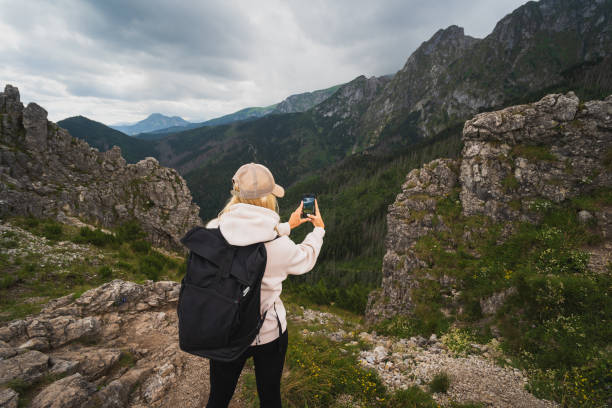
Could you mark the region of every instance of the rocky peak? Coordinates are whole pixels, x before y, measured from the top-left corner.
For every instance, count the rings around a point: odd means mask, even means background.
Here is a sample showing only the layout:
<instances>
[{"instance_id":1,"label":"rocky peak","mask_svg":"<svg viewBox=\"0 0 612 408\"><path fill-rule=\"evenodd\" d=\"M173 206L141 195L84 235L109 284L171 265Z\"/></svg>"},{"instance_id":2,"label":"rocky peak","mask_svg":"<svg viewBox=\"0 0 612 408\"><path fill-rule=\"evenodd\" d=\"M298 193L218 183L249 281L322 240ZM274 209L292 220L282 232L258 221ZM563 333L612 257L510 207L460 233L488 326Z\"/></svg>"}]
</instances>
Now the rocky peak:
<instances>
[{"instance_id":1,"label":"rocky peak","mask_svg":"<svg viewBox=\"0 0 612 408\"><path fill-rule=\"evenodd\" d=\"M464 28L454 25L452 25L447 28L438 30L432 37L421 45L418 50L425 55L430 55L449 48L456 51L460 50L465 47L466 42L469 45L478 40L464 34Z\"/></svg>"},{"instance_id":2,"label":"rocky peak","mask_svg":"<svg viewBox=\"0 0 612 408\"><path fill-rule=\"evenodd\" d=\"M179 239L188 229L202 222L198 216L199 208L192 201L191 194L183 178L173 169L160 166L156 159L149 157L135 164L126 164L119 147L115 146L106 152L100 152L80 139L73 138L67 131L48 121L46 110L32 102L25 109L20 102L18 89L8 85L0 97L0 215L29 215L37 217L50 217L62 222L80 225L84 222L105 227L115 226L130 219L138 219L153 244L175 249L182 249Z\"/></svg>"},{"instance_id":3,"label":"rocky peak","mask_svg":"<svg viewBox=\"0 0 612 408\"><path fill-rule=\"evenodd\" d=\"M363 116L361 130L365 138L373 142L377 141L380 134L387 124L395 122L400 117L411 111L422 111L424 106L429 103L429 99L437 97L441 87L448 81L447 71L450 65L481 40L465 35L463 28L453 25L438 31L411 54L404 66L381 91Z\"/></svg>"},{"instance_id":4,"label":"rocky peak","mask_svg":"<svg viewBox=\"0 0 612 408\"><path fill-rule=\"evenodd\" d=\"M9 84L7 84L3 93L0 93L0 110L8 112L15 111L20 111L20 105L22 110L22 105L20 101L19 89Z\"/></svg>"},{"instance_id":5,"label":"rocky peak","mask_svg":"<svg viewBox=\"0 0 612 408\"><path fill-rule=\"evenodd\" d=\"M418 79L425 82L429 76L436 75L441 66L449 64L464 53L469 48L481 40L464 35L464 28L452 25L447 28L438 30L430 39L421 44L413 54L411 54L403 68L398 72L393 81L399 84Z\"/></svg>"}]
</instances>

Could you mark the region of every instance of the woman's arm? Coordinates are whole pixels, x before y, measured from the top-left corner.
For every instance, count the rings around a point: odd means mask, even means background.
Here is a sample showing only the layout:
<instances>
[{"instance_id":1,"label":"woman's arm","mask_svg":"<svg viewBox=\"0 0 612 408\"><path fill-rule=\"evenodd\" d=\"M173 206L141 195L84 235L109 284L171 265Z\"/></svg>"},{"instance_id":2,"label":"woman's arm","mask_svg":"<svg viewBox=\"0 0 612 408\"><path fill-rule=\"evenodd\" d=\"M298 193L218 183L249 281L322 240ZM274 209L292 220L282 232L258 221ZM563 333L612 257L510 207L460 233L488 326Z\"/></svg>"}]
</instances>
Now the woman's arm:
<instances>
[{"instance_id":1,"label":"woman's arm","mask_svg":"<svg viewBox=\"0 0 612 408\"><path fill-rule=\"evenodd\" d=\"M287 274L298 275L303 274L310 271L315 265L323 242L323 238L325 234L325 230L320 227L315 227L312 232L306 235L302 243L296 244L288 238L286 240L287 242L286 247L287 255L285 268Z\"/></svg>"},{"instance_id":2,"label":"woman's arm","mask_svg":"<svg viewBox=\"0 0 612 408\"><path fill-rule=\"evenodd\" d=\"M324 224L318 205L316 198L315 200L315 215L309 214L309 219L301 218L303 203L302 201L300 205L292 214L289 221L291 227L300 225L305 222L310 221L315 227L305 238L302 243L296 244L289 240L292 245L289 265L287 269L287 273L296 275L303 274L311 270L314 266L318 257L323 241L323 237L325 233Z\"/></svg>"}]
</instances>

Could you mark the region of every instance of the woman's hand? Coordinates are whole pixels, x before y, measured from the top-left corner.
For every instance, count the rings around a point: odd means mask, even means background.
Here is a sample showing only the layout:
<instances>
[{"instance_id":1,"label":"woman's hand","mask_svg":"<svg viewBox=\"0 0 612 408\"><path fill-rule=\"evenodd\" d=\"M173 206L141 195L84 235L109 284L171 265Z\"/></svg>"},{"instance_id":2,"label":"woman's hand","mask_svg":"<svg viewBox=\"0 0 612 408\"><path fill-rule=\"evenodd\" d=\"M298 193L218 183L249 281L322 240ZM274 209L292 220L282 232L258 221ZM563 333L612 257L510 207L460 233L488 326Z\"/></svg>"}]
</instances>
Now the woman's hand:
<instances>
[{"instance_id":1,"label":"woman's hand","mask_svg":"<svg viewBox=\"0 0 612 408\"><path fill-rule=\"evenodd\" d=\"M315 208L316 210L315 215L311 214L306 215L309 217L309 221L312 222L315 227L319 227L324 228L324 223L320 213L317 200L315 198Z\"/></svg>"},{"instance_id":2,"label":"woman's hand","mask_svg":"<svg viewBox=\"0 0 612 408\"><path fill-rule=\"evenodd\" d=\"M298 226L306 222L311 221L310 219L306 218L301 218L302 211L303 205L303 201L300 201L300 206L292 213L288 222L291 229L293 229Z\"/></svg>"}]
</instances>

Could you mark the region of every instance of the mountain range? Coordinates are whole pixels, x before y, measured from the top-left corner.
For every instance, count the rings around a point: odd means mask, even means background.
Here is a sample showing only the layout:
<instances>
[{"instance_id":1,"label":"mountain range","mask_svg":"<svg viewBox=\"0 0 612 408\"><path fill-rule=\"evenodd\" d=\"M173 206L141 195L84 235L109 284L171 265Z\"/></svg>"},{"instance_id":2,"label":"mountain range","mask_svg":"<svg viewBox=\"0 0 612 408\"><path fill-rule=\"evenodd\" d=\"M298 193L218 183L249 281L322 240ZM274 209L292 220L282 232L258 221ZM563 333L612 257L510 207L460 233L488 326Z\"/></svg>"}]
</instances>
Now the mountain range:
<instances>
[{"instance_id":1,"label":"mountain range","mask_svg":"<svg viewBox=\"0 0 612 408\"><path fill-rule=\"evenodd\" d=\"M109 127L120 131L128 135L147 140L155 140L163 138L171 134L178 133L187 130L205 126L214 126L226 124L239 121L256 119L271 114L276 114L302 112L307 110L331 96L342 85L337 85L328 88L299 94L291 95L279 103L264 107L251 107L242 109L236 112L202 122L193 123L186 121L178 116L170 117L157 113L152 114L144 120L132 125L112 125Z\"/></svg>"},{"instance_id":2,"label":"mountain range","mask_svg":"<svg viewBox=\"0 0 612 408\"><path fill-rule=\"evenodd\" d=\"M400 151L425 138L448 133L459 134L464 120L477 112L496 109L510 104L533 101L548 92L573 90L582 98L601 98L612 90L612 41L612 7L609 2L590 0L543 0L523 5L499 21L490 35L482 39L466 36L462 28L454 26L439 30L412 53L403 68L393 76L369 77L360 76L336 89L330 88L331 96L301 113L271 114L249 121L202 127L169 134L165 138L151 142L156 157L162 164L176 168L185 177L204 218L213 216L226 198L232 173L239 164L248 161L258 161L270 167L281 183L290 186L299 179L325 173L325 168L360 152L384 154ZM249 118L249 108L240 112L243 118ZM73 135L82 138L87 136L80 132Z\"/></svg>"}]
</instances>

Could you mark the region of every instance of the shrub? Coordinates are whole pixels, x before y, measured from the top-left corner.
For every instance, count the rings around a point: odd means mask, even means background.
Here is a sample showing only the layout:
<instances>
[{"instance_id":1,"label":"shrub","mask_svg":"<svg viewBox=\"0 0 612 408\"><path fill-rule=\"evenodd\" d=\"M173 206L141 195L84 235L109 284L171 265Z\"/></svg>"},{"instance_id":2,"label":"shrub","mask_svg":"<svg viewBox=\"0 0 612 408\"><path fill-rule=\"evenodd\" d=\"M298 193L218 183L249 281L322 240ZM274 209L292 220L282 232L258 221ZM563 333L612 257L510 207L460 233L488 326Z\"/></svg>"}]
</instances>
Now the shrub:
<instances>
[{"instance_id":1,"label":"shrub","mask_svg":"<svg viewBox=\"0 0 612 408\"><path fill-rule=\"evenodd\" d=\"M375 325L373 328L376 332L382 335L404 338L410 337L416 334L415 322L414 319L403 315L398 315L384 320Z\"/></svg>"},{"instance_id":2,"label":"shrub","mask_svg":"<svg viewBox=\"0 0 612 408\"><path fill-rule=\"evenodd\" d=\"M501 183L503 187L506 192L510 192L515 190L519 187L519 183L518 181L513 174L508 174L502 181L502 183Z\"/></svg>"},{"instance_id":3,"label":"shrub","mask_svg":"<svg viewBox=\"0 0 612 408\"><path fill-rule=\"evenodd\" d=\"M151 246L150 242L141 239L134 241L130 242L130 246L134 252L145 254L149 253Z\"/></svg>"},{"instance_id":4,"label":"shrub","mask_svg":"<svg viewBox=\"0 0 612 408\"><path fill-rule=\"evenodd\" d=\"M3 277L0 281L0 289L6 289L10 288L14 286L18 283L19 279L12 275L8 275Z\"/></svg>"},{"instance_id":5,"label":"shrub","mask_svg":"<svg viewBox=\"0 0 612 408\"><path fill-rule=\"evenodd\" d=\"M456 328L451 328L448 332L441 337L442 343L451 351L456 355L461 356L465 356L469 354L473 351L472 344L474 340L472 336L468 331Z\"/></svg>"},{"instance_id":6,"label":"shrub","mask_svg":"<svg viewBox=\"0 0 612 408\"><path fill-rule=\"evenodd\" d=\"M117 243L117 239L112 235L106 233L99 229L92 230L87 227L81 227L78 235L71 240L76 243L89 243L94 245L100 247L110 246Z\"/></svg>"},{"instance_id":7,"label":"shrub","mask_svg":"<svg viewBox=\"0 0 612 408\"><path fill-rule=\"evenodd\" d=\"M145 237L146 235L142 229L139 222L136 220L130 220L117 227L115 231L117 239L121 242L129 242L141 239Z\"/></svg>"},{"instance_id":8,"label":"shrub","mask_svg":"<svg viewBox=\"0 0 612 408\"><path fill-rule=\"evenodd\" d=\"M513 147L511 154L515 157L523 157L531 161L556 161L558 160L556 156L552 154L548 147L544 146L529 145L523 144L518 144Z\"/></svg>"},{"instance_id":9,"label":"shrub","mask_svg":"<svg viewBox=\"0 0 612 408\"><path fill-rule=\"evenodd\" d=\"M134 266L132 264L122 261L118 261L115 263L115 267L118 268L123 269L127 271L132 271L134 270Z\"/></svg>"},{"instance_id":10,"label":"shrub","mask_svg":"<svg viewBox=\"0 0 612 408\"><path fill-rule=\"evenodd\" d=\"M418 386L413 386L403 390L399 390L392 394L385 406L391 408L438 408L439 406L430 395L423 391Z\"/></svg>"},{"instance_id":11,"label":"shrub","mask_svg":"<svg viewBox=\"0 0 612 408\"><path fill-rule=\"evenodd\" d=\"M113 273L112 269L108 266L105 265L105 266L100 267L98 270L98 276L103 279L106 280L112 278Z\"/></svg>"},{"instance_id":12,"label":"shrub","mask_svg":"<svg viewBox=\"0 0 612 408\"><path fill-rule=\"evenodd\" d=\"M435 375L429 384L429 388L430 392L435 393L446 393L450 386L450 379L447 373L442 372Z\"/></svg>"},{"instance_id":13,"label":"shrub","mask_svg":"<svg viewBox=\"0 0 612 408\"><path fill-rule=\"evenodd\" d=\"M137 359L135 355L131 352L128 350L123 350L117 363L120 367L126 367L130 368L136 365Z\"/></svg>"},{"instance_id":14,"label":"shrub","mask_svg":"<svg viewBox=\"0 0 612 408\"><path fill-rule=\"evenodd\" d=\"M158 256L152 254L142 257L139 261L139 272L145 276L149 279L155 281L159 280L160 275L164 270L164 260Z\"/></svg>"},{"instance_id":15,"label":"shrub","mask_svg":"<svg viewBox=\"0 0 612 408\"><path fill-rule=\"evenodd\" d=\"M63 229L60 223L47 223L43 228L42 234L48 239L51 240L58 240L62 238L63 233Z\"/></svg>"},{"instance_id":16,"label":"shrub","mask_svg":"<svg viewBox=\"0 0 612 408\"><path fill-rule=\"evenodd\" d=\"M25 226L29 228L35 228L39 225L40 221L38 218L33 217L29 217L25 219L23 223L24 225Z\"/></svg>"},{"instance_id":17,"label":"shrub","mask_svg":"<svg viewBox=\"0 0 612 408\"><path fill-rule=\"evenodd\" d=\"M342 353L333 341L324 336L316 335L306 337L299 335L292 337L289 343L286 359L286 364L290 374L289 378L284 379L281 385L282 395L285 401L284 405L302 407L317 407L332 406L339 395L344 394L349 394L360 400L362 406L377 406L377 399L385 397L386 393L385 389L375 372L362 368L357 362L355 356L352 352ZM290 322L289 333L299 330Z\"/></svg>"}]
</instances>

